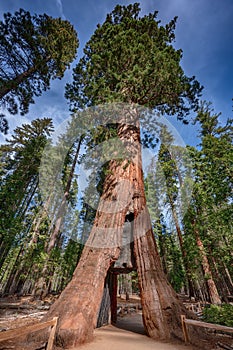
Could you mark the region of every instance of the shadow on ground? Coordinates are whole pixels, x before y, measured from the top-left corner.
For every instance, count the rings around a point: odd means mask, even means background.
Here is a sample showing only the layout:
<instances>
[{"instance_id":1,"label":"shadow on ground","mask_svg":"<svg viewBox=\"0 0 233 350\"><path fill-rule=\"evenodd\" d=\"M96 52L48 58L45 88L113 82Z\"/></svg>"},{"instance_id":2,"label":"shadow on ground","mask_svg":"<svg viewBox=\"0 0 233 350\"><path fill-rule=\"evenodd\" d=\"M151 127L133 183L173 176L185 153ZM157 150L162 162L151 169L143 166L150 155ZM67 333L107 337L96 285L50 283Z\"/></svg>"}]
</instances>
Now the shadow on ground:
<instances>
[{"instance_id":1,"label":"shadow on ground","mask_svg":"<svg viewBox=\"0 0 233 350\"><path fill-rule=\"evenodd\" d=\"M115 327L132 332L144 335L146 335L146 333L143 324L142 318L142 314L140 313L136 313L128 316L120 317L117 318L117 322L115 325Z\"/></svg>"}]
</instances>

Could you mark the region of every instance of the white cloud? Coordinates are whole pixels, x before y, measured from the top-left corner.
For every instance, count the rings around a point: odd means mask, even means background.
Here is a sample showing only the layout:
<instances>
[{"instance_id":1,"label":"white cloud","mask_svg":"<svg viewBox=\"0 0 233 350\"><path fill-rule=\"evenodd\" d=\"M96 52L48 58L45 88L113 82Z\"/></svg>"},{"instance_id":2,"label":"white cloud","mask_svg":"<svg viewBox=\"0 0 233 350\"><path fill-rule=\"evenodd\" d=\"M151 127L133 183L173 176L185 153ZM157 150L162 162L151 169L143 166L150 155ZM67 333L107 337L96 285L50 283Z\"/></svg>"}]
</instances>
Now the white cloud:
<instances>
[{"instance_id":1,"label":"white cloud","mask_svg":"<svg viewBox=\"0 0 233 350\"><path fill-rule=\"evenodd\" d=\"M56 0L56 5L59 11L59 13L62 19L66 19L66 18L63 11L63 5L61 0Z\"/></svg>"}]
</instances>

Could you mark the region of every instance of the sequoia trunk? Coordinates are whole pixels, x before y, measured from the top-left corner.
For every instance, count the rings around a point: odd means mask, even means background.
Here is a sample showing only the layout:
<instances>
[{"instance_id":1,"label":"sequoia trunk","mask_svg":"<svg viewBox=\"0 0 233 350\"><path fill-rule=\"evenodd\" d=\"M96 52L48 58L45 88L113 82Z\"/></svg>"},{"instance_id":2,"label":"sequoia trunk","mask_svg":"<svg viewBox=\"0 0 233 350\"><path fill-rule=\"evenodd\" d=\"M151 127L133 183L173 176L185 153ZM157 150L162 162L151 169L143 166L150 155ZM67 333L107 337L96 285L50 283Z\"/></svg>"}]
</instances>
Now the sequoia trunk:
<instances>
[{"instance_id":1,"label":"sequoia trunk","mask_svg":"<svg viewBox=\"0 0 233 350\"><path fill-rule=\"evenodd\" d=\"M120 241L126 208L119 212L115 209L116 214L111 213L107 213L99 208L95 220L90 236L85 246L81 257L72 279L48 313L46 318L50 318L54 316L59 316L57 340L59 344L66 348L91 340L93 336L93 331L96 326L97 318L103 292L105 278L110 267L118 258L120 251ZM112 194L112 188L118 168L115 161L112 161L110 167L114 172L114 176L110 175L106 178L104 195L105 199Z\"/></svg>"},{"instance_id":2,"label":"sequoia trunk","mask_svg":"<svg viewBox=\"0 0 233 350\"><path fill-rule=\"evenodd\" d=\"M78 265L74 272L72 280L63 291L59 298L54 304L46 316L46 319L56 316L59 316L57 331L57 343L65 348L70 348L93 338L93 331L96 326L98 314L102 298L105 279L110 266L118 259L120 253L121 239L125 218L128 208L125 204L128 197L128 182L124 180L129 178L129 172L128 161L122 161L112 160L109 164L109 170L104 182L103 189L103 193L101 197L92 230L84 248ZM123 185L118 189L118 185L123 179Z\"/></svg>"},{"instance_id":3,"label":"sequoia trunk","mask_svg":"<svg viewBox=\"0 0 233 350\"><path fill-rule=\"evenodd\" d=\"M124 223L127 215L133 215L134 249L138 271L143 313L143 320L148 335L154 338L167 339L171 337L174 332L176 336L181 336L180 313L187 314L186 310L179 301L163 273L151 226L150 219L146 204L141 163L141 151L139 123L133 115L132 123L123 122L118 124L118 136L122 143L124 152L128 153L124 160L110 160L109 165L109 171L104 181L103 190L92 230L72 279L48 313L46 318L59 316L57 335L57 339L64 348L71 347L92 339L102 298L105 279L109 269L119 257ZM116 158L121 158L118 149Z\"/></svg>"},{"instance_id":4,"label":"sequoia trunk","mask_svg":"<svg viewBox=\"0 0 233 350\"><path fill-rule=\"evenodd\" d=\"M187 311L178 298L175 292L167 280L162 267L150 220L149 212L147 208L144 187L140 141L140 130L139 127L134 131L137 134L138 144L137 154L132 165L131 176L134 183L134 194L133 198L134 216L134 249L138 274L141 299L144 325L146 331L149 336L155 339L168 339L174 336L182 338L180 319L181 314L187 314Z\"/></svg>"}]
</instances>

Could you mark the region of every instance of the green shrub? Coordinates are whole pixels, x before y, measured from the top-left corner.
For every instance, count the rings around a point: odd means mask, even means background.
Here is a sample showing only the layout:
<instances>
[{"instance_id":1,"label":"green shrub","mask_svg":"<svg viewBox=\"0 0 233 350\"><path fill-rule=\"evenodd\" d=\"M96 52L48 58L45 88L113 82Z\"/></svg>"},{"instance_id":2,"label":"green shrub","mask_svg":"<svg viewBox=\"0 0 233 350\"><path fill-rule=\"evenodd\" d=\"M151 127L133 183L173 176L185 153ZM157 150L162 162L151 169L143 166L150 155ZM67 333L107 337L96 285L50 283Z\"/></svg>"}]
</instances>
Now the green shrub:
<instances>
[{"instance_id":1,"label":"green shrub","mask_svg":"<svg viewBox=\"0 0 233 350\"><path fill-rule=\"evenodd\" d=\"M222 304L221 306L213 305L209 307L205 307L203 311L203 320L207 322L212 323L224 325L229 327L233 327L233 305L229 304Z\"/></svg>"}]
</instances>

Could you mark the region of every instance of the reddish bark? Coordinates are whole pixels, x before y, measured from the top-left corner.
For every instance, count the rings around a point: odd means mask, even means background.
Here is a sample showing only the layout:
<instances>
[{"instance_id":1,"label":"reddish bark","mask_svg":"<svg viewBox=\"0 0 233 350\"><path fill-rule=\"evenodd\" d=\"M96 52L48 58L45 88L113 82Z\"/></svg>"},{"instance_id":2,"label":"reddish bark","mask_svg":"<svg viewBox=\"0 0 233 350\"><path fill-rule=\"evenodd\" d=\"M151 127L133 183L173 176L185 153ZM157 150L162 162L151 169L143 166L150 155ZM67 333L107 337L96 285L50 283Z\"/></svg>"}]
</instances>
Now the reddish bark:
<instances>
[{"instance_id":1,"label":"reddish bark","mask_svg":"<svg viewBox=\"0 0 233 350\"><path fill-rule=\"evenodd\" d=\"M196 239L196 242L200 252L202 269L203 269L204 277L206 279L206 283L209 296L210 302L214 304L221 304L221 300L218 293L212 274L212 273L207 256L205 250L204 246L198 231L196 227L195 228L195 224L193 221L193 226Z\"/></svg>"},{"instance_id":2,"label":"reddish bark","mask_svg":"<svg viewBox=\"0 0 233 350\"><path fill-rule=\"evenodd\" d=\"M57 340L59 344L66 348L77 346L79 344L92 339L94 329L96 325L98 313L102 297L105 278L110 267L119 257L122 233L124 221L126 215L127 207L119 211L119 203L123 200L120 195L125 196L124 192L117 192L118 200L111 200L116 194L114 190L118 182L119 178L127 173L127 169L122 171L122 163L115 161L110 161L110 173L105 180L103 195L101 198L100 203L92 230L72 279L46 316L46 320L54 316L59 316L57 331ZM108 213L104 209L108 202L112 212Z\"/></svg>"},{"instance_id":3,"label":"reddish bark","mask_svg":"<svg viewBox=\"0 0 233 350\"><path fill-rule=\"evenodd\" d=\"M111 161L108 174L105 179L103 192L98 209L93 227L72 280L62 293L60 297L53 305L46 318L50 318L54 316L59 316L57 332L57 339L64 348L70 348L92 339L103 292L105 278L110 267L118 258L120 253L121 239L126 213L134 211L134 248L138 273L143 312L143 320L148 335L154 338L167 339L174 335L181 336L180 313L187 314L186 310L179 301L163 273L151 226L150 218L146 205L141 164L140 130L137 124L132 126L123 123L118 126L118 134L130 154L130 161ZM121 187L117 187L122 179L124 181Z\"/></svg>"},{"instance_id":4,"label":"reddish bark","mask_svg":"<svg viewBox=\"0 0 233 350\"><path fill-rule=\"evenodd\" d=\"M147 208L144 188L142 166L140 142L140 132L138 127L135 132L139 141L138 148L134 163L132 166L132 170L135 192L133 200L134 212L134 246L139 282L143 315L143 320L146 332L151 337L155 339L168 339L174 336L182 338L180 319L182 313L186 314L186 310L177 298L176 294L171 286L168 282L162 268L161 263L153 233L149 213Z\"/></svg>"}]
</instances>

